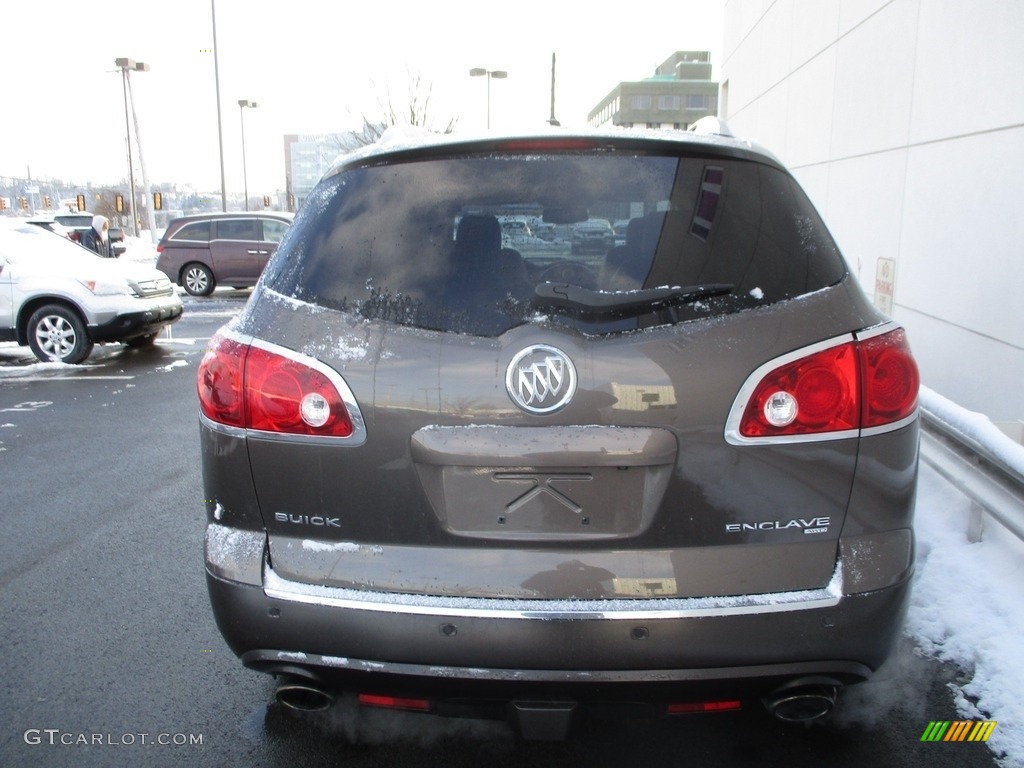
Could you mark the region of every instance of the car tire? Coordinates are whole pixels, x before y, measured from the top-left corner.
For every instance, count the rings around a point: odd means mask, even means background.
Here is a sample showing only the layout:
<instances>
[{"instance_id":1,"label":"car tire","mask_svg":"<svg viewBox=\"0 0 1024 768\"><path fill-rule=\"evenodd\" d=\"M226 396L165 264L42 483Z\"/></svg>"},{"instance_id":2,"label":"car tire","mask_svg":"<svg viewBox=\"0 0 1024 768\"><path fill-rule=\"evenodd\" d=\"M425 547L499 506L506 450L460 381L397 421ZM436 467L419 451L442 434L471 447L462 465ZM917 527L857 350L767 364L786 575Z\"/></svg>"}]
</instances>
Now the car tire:
<instances>
[{"instance_id":1,"label":"car tire","mask_svg":"<svg viewBox=\"0 0 1024 768\"><path fill-rule=\"evenodd\" d=\"M93 343L88 337L85 325L76 311L66 306L58 304L49 304L37 309L28 320L27 334L30 347L37 358L44 362L59 362L74 364L82 362L92 351Z\"/></svg>"},{"instance_id":2,"label":"car tire","mask_svg":"<svg viewBox=\"0 0 1024 768\"><path fill-rule=\"evenodd\" d=\"M183 269L181 284L189 295L198 296L208 296L213 292L215 285L214 277L209 268L198 262L188 263Z\"/></svg>"}]
</instances>

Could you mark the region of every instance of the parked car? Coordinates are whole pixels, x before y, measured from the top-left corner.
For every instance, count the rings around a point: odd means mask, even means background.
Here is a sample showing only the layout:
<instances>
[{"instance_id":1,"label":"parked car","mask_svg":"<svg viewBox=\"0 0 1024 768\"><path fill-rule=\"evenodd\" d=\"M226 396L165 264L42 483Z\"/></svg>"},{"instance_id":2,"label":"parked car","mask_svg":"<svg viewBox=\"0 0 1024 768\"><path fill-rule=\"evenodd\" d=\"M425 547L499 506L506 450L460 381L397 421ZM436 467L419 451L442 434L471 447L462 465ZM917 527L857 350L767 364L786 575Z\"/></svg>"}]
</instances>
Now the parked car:
<instances>
[{"instance_id":1,"label":"parked car","mask_svg":"<svg viewBox=\"0 0 1024 768\"><path fill-rule=\"evenodd\" d=\"M28 220L32 223L65 235L76 242L81 242L83 233L92 227L93 214L84 212L80 213L56 214L37 217ZM111 225L108 230L108 236L110 243L112 257L118 257L126 251L125 236L123 228Z\"/></svg>"},{"instance_id":2,"label":"parked car","mask_svg":"<svg viewBox=\"0 0 1024 768\"><path fill-rule=\"evenodd\" d=\"M589 712L652 716L735 710L761 701L780 719L802 722L828 714L840 688L872 677L900 635L913 566L912 524L918 456L917 369L902 328L871 305L806 195L776 158L755 144L720 135L627 132L469 140L444 137L377 145L343 157L313 190L241 314L215 335L198 369L208 594L220 632L246 666L278 677L277 700L299 710L327 707L342 690L369 705L456 715L511 717L525 737L559 737ZM592 264L573 257L568 241L528 255L501 245L500 216L523 209L559 226L588 221L594 211L632 211L632 238Z\"/></svg>"},{"instance_id":3,"label":"parked car","mask_svg":"<svg viewBox=\"0 0 1024 768\"><path fill-rule=\"evenodd\" d=\"M604 219L591 219L573 226L572 235L572 254L604 254L615 245L615 233L610 223Z\"/></svg>"},{"instance_id":4,"label":"parked car","mask_svg":"<svg viewBox=\"0 0 1024 768\"><path fill-rule=\"evenodd\" d=\"M110 226L108 230L108 237L110 242L112 255L115 257L119 257L125 253L127 249L125 241L125 236L124 229L120 227Z\"/></svg>"},{"instance_id":5,"label":"parked car","mask_svg":"<svg viewBox=\"0 0 1024 768\"><path fill-rule=\"evenodd\" d=\"M613 222L614 240L614 244L617 246L625 245L629 220L617 220Z\"/></svg>"},{"instance_id":6,"label":"parked car","mask_svg":"<svg viewBox=\"0 0 1024 768\"><path fill-rule=\"evenodd\" d=\"M272 254L276 249L292 220L292 214L284 212L259 212L255 213L202 214L176 218L170 222L157 248L158 256L156 267L190 294L196 296L208 296L220 283L239 288L255 285Z\"/></svg>"},{"instance_id":7,"label":"parked car","mask_svg":"<svg viewBox=\"0 0 1024 768\"><path fill-rule=\"evenodd\" d=\"M51 217L37 217L24 220L27 222L68 239L72 239L70 230L57 222Z\"/></svg>"},{"instance_id":8,"label":"parked car","mask_svg":"<svg viewBox=\"0 0 1024 768\"><path fill-rule=\"evenodd\" d=\"M534 227L534 235L546 242L551 242L555 240L557 235L556 230L556 225L548 223L543 223Z\"/></svg>"},{"instance_id":9,"label":"parked car","mask_svg":"<svg viewBox=\"0 0 1024 768\"><path fill-rule=\"evenodd\" d=\"M182 303L168 279L151 267L101 258L79 245L37 226L7 220L0 222L0 339L30 346L38 360L71 363L83 362L98 342L121 342L133 347L153 343L162 328L176 321L182 313Z\"/></svg>"},{"instance_id":10,"label":"parked car","mask_svg":"<svg viewBox=\"0 0 1024 768\"><path fill-rule=\"evenodd\" d=\"M80 242L82 234L87 230L91 228L94 214L90 212L80 212L78 213L59 213L54 215L54 220L69 230L70 238L76 242Z\"/></svg>"}]
</instances>

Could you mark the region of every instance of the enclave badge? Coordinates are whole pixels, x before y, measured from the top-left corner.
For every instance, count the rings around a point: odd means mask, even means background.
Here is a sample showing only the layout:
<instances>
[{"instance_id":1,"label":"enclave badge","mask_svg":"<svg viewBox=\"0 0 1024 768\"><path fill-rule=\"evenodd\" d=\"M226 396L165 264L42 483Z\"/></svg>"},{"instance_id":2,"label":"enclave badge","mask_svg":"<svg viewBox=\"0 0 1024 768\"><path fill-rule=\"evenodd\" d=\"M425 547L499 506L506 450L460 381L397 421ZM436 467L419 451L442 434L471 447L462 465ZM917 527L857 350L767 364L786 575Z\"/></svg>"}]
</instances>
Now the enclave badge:
<instances>
[{"instance_id":1,"label":"enclave badge","mask_svg":"<svg viewBox=\"0 0 1024 768\"><path fill-rule=\"evenodd\" d=\"M537 344L523 349L510 362L506 375L506 387L511 400L523 410L535 414L548 414L558 410L570 402L576 391L577 381L576 371L572 362L564 352L552 346Z\"/></svg>"}]
</instances>

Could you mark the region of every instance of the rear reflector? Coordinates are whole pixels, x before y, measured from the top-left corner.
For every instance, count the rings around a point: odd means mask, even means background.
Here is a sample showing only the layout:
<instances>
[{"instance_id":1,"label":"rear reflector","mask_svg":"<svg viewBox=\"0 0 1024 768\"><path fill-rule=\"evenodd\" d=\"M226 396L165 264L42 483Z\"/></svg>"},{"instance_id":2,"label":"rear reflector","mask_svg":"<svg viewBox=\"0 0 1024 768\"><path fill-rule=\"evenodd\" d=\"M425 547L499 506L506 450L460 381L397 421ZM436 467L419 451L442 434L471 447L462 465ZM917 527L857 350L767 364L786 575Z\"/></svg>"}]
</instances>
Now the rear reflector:
<instances>
[{"instance_id":1,"label":"rear reflector","mask_svg":"<svg viewBox=\"0 0 1024 768\"><path fill-rule=\"evenodd\" d=\"M916 413L920 378L903 329L895 329L861 338L847 337L790 354L759 368L743 386L732 408L726 430L727 440L736 443L783 441L792 442L809 439L835 439L855 436L863 429L896 428Z\"/></svg>"},{"instance_id":2,"label":"rear reflector","mask_svg":"<svg viewBox=\"0 0 1024 768\"><path fill-rule=\"evenodd\" d=\"M425 699L406 698L367 694L359 694L358 699L359 703L365 706L396 710L426 712L430 711L431 707L431 703Z\"/></svg>"},{"instance_id":3,"label":"rear reflector","mask_svg":"<svg viewBox=\"0 0 1024 768\"><path fill-rule=\"evenodd\" d=\"M723 700L719 701L689 702L667 704L666 713L670 715L682 714L705 713L731 711L737 711L741 709L742 705L740 700Z\"/></svg>"}]
</instances>

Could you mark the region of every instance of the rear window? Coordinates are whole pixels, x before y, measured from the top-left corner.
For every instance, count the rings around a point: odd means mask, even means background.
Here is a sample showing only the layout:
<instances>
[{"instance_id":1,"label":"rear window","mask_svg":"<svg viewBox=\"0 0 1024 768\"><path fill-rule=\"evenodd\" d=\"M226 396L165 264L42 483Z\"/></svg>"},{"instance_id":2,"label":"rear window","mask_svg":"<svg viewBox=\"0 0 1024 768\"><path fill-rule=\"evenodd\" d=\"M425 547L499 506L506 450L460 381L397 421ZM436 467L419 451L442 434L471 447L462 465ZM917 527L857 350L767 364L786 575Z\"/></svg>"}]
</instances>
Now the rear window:
<instances>
[{"instance_id":1,"label":"rear window","mask_svg":"<svg viewBox=\"0 0 1024 768\"><path fill-rule=\"evenodd\" d=\"M378 320L429 329L493 336L541 316L588 333L618 332L731 312L799 296L838 282L846 272L844 264L815 210L789 175L771 166L734 158L650 156L611 152L598 154L468 156L359 168L325 179L310 197L267 271L267 286L300 300ZM680 301L650 288L714 286ZM611 222L619 222L625 237L615 238ZM551 301L565 294L569 301Z\"/></svg>"}]
</instances>

